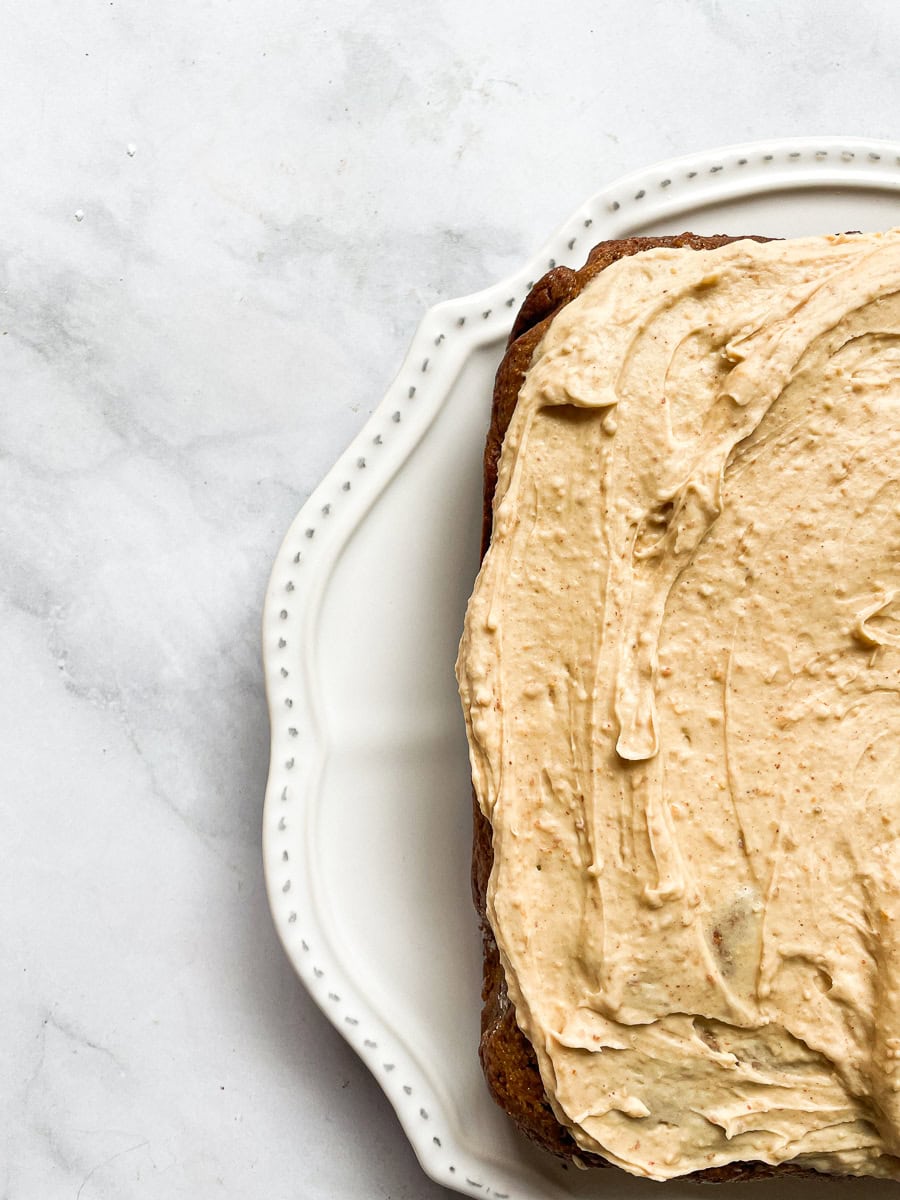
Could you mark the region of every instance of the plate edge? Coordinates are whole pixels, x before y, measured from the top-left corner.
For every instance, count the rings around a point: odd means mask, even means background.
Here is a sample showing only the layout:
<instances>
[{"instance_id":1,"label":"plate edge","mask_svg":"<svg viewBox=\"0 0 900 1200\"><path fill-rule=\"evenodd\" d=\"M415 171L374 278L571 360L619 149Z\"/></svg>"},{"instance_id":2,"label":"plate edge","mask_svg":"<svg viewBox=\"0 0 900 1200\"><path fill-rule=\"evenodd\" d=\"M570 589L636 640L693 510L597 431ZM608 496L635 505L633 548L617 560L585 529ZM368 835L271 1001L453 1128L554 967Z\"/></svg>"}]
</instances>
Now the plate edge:
<instances>
[{"instance_id":1,"label":"plate edge","mask_svg":"<svg viewBox=\"0 0 900 1200\"><path fill-rule=\"evenodd\" d=\"M513 316L515 297L525 281L542 273L579 245L579 229L592 230L592 244L603 237L621 236L635 220L629 214L653 208L641 202L654 195L677 196L676 185L690 189L693 179L708 184L706 193L698 186L682 197L682 207L697 205L697 194L718 198L748 194L740 186L720 187L723 181L754 174L743 167L766 172L772 163L770 177L789 187L842 186L900 189L900 146L894 142L853 137L821 136L738 143L658 162L622 176L597 192L565 220L521 269L483 290L433 306L422 316L396 378L348 448L307 499L290 526L273 563L263 613L263 661L270 726L270 765L263 819L263 862L270 908L282 946L315 1001L373 1071L397 1113L424 1170L440 1184L476 1195L498 1195L481 1184L448 1175L446 1156L438 1163L430 1145L420 1144L405 1090L378 1071L347 1028L341 1026L326 992L312 983L298 960L296 920L285 923L281 897L284 893L271 818L283 773L275 761L285 742L287 723L276 703L279 687L272 647L274 634L283 627L293 632L299 620L307 630L315 623L316 605L327 583L328 573L348 540L346 536L316 567L321 577L297 616L282 617L284 596L276 576L290 566L295 544L312 527L307 522L319 516L324 492L347 470L346 466L365 449L391 407L402 399L408 380L418 368L434 333L448 319L480 319L457 344L461 356L500 334ZM440 403L419 417L413 446L389 468L363 502L352 531L381 494L440 411ZM485 1165L457 1144L456 1162L468 1162L475 1173ZM756 191L770 190L771 184L760 183ZM517 1191L517 1200L525 1200L529 1193ZM690 179L674 181L679 172ZM322 944L331 946L322 930ZM553 1189L561 1199L568 1193ZM802 178L811 169L818 174Z\"/></svg>"}]
</instances>

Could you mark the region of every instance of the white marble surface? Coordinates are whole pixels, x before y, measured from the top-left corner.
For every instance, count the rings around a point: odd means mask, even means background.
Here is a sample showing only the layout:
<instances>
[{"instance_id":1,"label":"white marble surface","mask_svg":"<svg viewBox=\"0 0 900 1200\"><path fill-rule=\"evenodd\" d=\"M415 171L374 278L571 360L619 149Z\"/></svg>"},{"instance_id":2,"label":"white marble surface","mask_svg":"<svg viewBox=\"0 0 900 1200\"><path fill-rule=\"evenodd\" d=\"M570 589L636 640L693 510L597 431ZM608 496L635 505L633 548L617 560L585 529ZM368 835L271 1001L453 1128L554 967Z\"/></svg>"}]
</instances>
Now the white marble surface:
<instances>
[{"instance_id":1,"label":"white marble surface","mask_svg":"<svg viewBox=\"0 0 900 1200\"><path fill-rule=\"evenodd\" d=\"M38 0L5 13L0 41L0 458L2 574L2 997L0 1195L7 1200L225 1196L432 1199L449 1194L423 1177L382 1094L294 978L271 929L261 880L259 822L268 753L258 620L269 564L295 511L382 396L425 306L482 287L515 268L582 199L623 172L676 153L765 136L820 133L896 137L896 72L900 19L892 3L695 3L569 4L552 24L547 5L331 2Z\"/></svg>"}]
</instances>

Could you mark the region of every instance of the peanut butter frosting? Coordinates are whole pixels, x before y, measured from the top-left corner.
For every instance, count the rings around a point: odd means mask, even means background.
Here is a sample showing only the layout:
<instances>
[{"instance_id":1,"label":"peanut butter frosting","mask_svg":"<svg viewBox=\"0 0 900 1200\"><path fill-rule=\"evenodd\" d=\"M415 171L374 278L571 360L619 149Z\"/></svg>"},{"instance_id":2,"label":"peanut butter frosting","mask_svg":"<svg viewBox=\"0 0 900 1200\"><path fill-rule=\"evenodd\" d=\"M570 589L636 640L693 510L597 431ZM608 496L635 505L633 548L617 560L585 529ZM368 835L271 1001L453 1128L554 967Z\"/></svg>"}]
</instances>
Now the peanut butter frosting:
<instances>
[{"instance_id":1,"label":"peanut butter frosting","mask_svg":"<svg viewBox=\"0 0 900 1200\"><path fill-rule=\"evenodd\" d=\"M655 249L622 259L602 272L552 320L534 354L503 447L494 502L493 537L469 605L457 668L478 803L491 823L495 856L486 905L520 1025L534 1047L549 1102L579 1145L638 1175L663 1179L735 1161L796 1162L819 1171L900 1177L900 230L884 234L733 243L711 251Z\"/></svg>"}]
</instances>

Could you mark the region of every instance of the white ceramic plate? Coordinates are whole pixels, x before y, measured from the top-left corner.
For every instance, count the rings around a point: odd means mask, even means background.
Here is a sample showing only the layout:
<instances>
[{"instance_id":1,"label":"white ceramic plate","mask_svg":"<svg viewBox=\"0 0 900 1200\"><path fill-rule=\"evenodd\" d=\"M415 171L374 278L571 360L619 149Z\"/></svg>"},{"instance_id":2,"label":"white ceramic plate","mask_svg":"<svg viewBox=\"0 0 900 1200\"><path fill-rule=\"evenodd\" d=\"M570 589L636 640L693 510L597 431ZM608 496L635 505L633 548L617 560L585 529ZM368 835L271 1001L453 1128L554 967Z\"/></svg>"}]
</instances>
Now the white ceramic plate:
<instances>
[{"instance_id":1,"label":"white ceramic plate","mask_svg":"<svg viewBox=\"0 0 900 1200\"><path fill-rule=\"evenodd\" d=\"M470 790L466 745L453 671L465 604L477 570L481 507L481 460L493 379L512 320L532 281L556 263L579 266L595 241L635 234L682 232L792 236L900 225L900 145L848 138L811 138L731 147L671 161L624 178L591 198L520 272L482 293L439 305L425 314L400 373L365 428L305 504L287 534L273 569L264 615L264 653L271 722L271 762L264 817L264 859L272 913L286 951L314 999L367 1063L395 1107L425 1172L451 1189L496 1200L530 1200L643 1193L658 1187L617 1173L569 1170L527 1145L489 1098L477 1064L481 944L469 898ZM797 1195L806 1185L786 1181L750 1187ZM666 1184L670 1196L694 1195L694 1186ZM828 1194L838 1200L848 1185L859 1198L859 1185L833 1184ZM892 1186L864 1184L867 1197Z\"/></svg>"}]
</instances>

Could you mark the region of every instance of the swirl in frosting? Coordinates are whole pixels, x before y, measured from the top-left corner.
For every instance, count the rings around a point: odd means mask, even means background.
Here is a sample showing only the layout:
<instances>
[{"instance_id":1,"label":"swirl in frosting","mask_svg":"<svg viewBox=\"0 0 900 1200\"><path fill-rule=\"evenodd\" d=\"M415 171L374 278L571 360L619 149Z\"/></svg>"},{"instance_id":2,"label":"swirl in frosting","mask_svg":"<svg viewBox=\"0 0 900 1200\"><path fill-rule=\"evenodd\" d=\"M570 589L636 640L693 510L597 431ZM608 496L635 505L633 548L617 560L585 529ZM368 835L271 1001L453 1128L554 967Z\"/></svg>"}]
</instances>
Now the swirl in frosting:
<instances>
[{"instance_id":1,"label":"swirl in frosting","mask_svg":"<svg viewBox=\"0 0 900 1200\"><path fill-rule=\"evenodd\" d=\"M797 1162L824 1172L900 1176L900 231L765 243L741 241L710 251L654 249L620 260L604 270L550 322L525 379L501 455L492 540L468 608L458 667L476 793L493 831L494 862L487 905L519 1023L535 1048L548 1099L580 1145L639 1175L662 1179L734 1161Z\"/></svg>"}]
</instances>

